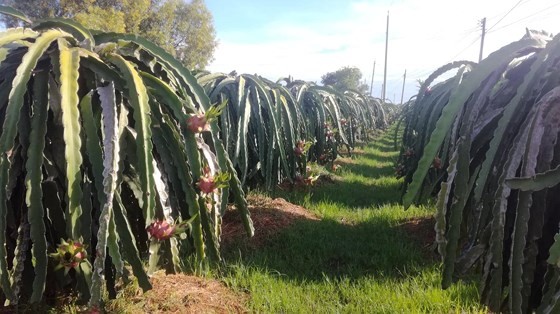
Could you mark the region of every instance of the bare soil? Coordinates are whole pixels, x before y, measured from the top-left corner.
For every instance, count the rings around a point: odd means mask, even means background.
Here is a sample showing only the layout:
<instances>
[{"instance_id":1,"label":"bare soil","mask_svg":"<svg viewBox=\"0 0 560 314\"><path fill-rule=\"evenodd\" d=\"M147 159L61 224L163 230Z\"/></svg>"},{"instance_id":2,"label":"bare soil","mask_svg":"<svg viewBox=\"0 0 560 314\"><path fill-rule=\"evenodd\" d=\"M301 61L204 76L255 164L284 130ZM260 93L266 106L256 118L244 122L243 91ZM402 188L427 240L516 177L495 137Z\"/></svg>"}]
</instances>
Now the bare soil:
<instances>
[{"instance_id":1,"label":"bare soil","mask_svg":"<svg viewBox=\"0 0 560 314\"><path fill-rule=\"evenodd\" d=\"M405 233L409 235L411 239L418 243L428 257L436 259L438 256L435 251L434 242L435 244L435 219L432 217L423 217L421 218L414 218L406 221L399 225L398 227L402 229Z\"/></svg>"}]
</instances>

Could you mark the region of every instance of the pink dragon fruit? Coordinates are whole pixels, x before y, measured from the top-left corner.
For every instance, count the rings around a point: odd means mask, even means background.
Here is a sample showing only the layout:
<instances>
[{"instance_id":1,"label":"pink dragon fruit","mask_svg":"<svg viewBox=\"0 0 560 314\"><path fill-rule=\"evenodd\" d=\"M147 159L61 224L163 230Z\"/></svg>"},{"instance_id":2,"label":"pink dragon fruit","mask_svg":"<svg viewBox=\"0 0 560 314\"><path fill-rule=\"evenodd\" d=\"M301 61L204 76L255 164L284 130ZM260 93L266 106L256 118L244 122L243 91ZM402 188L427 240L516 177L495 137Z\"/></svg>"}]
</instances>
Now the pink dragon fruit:
<instances>
[{"instance_id":1,"label":"pink dragon fruit","mask_svg":"<svg viewBox=\"0 0 560 314\"><path fill-rule=\"evenodd\" d=\"M200 190L205 194L209 194L215 191L216 189L216 184L215 184L213 176L209 175L205 175L200 178L197 184Z\"/></svg>"},{"instance_id":2,"label":"pink dragon fruit","mask_svg":"<svg viewBox=\"0 0 560 314\"><path fill-rule=\"evenodd\" d=\"M169 239L174 236L175 232L175 226L171 225L166 221L156 221L146 228L147 231L151 237L161 241Z\"/></svg>"},{"instance_id":3,"label":"pink dragon fruit","mask_svg":"<svg viewBox=\"0 0 560 314\"><path fill-rule=\"evenodd\" d=\"M209 131L210 127L207 118L204 114L195 114L190 116L187 120L187 126L188 130L194 133L200 133L204 131Z\"/></svg>"}]
</instances>

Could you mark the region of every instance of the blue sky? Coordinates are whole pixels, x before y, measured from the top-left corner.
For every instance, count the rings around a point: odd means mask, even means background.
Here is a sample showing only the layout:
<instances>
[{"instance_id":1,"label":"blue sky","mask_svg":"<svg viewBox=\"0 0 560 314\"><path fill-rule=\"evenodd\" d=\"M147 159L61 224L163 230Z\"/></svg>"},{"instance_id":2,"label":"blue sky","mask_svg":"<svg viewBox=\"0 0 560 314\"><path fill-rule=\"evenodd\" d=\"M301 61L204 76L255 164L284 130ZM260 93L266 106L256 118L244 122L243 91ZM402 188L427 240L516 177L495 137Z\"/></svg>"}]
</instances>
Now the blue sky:
<instances>
[{"instance_id":1,"label":"blue sky","mask_svg":"<svg viewBox=\"0 0 560 314\"><path fill-rule=\"evenodd\" d=\"M210 71L259 74L273 80L290 75L298 79L320 82L321 75L345 66L355 66L360 68L369 85L374 59L376 63L374 82L374 96L380 96L383 73L386 15L390 10L390 24L387 95L389 99L399 102L403 72L407 70L405 100L416 93L417 79L424 79L436 68L451 61L464 59L477 61L480 47L480 20L486 16L488 30L484 52L485 56L502 46L522 37L526 28L543 30L556 34L560 31L560 4L558 0L371 0L286 0L282 1L256 0L206 0L206 4L213 15L219 43L213 63L209 67Z\"/></svg>"}]
</instances>

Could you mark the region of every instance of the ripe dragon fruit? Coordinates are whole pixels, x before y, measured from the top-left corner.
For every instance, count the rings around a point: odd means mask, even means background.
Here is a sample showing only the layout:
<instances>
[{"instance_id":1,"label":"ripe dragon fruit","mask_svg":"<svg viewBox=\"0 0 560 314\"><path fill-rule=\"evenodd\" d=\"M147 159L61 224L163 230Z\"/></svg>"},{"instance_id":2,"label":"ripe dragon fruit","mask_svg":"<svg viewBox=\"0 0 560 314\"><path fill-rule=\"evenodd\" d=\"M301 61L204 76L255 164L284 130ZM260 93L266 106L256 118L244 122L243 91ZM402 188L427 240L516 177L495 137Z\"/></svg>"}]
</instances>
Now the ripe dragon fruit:
<instances>
[{"instance_id":1,"label":"ripe dragon fruit","mask_svg":"<svg viewBox=\"0 0 560 314\"><path fill-rule=\"evenodd\" d=\"M169 239L175 235L175 226L171 225L166 221L156 221L146 228L147 231L151 237L161 241Z\"/></svg>"},{"instance_id":2,"label":"ripe dragon fruit","mask_svg":"<svg viewBox=\"0 0 560 314\"><path fill-rule=\"evenodd\" d=\"M215 191L216 187L213 176L209 175L207 176L202 176L199 180L197 184L200 190L205 194L209 194Z\"/></svg>"},{"instance_id":3,"label":"ripe dragon fruit","mask_svg":"<svg viewBox=\"0 0 560 314\"><path fill-rule=\"evenodd\" d=\"M187 119L187 129L194 133L200 133L206 131L210 131L210 123L219 117L224 109L227 107L228 101L225 101L220 104L217 104L210 107L205 113L201 112L194 114L190 115Z\"/></svg>"},{"instance_id":4,"label":"ripe dragon fruit","mask_svg":"<svg viewBox=\"0 0 560 314\"><path fill-rule=\"evenodd\" d=\"M151 223L146 229L152 240L161 241L167 240L173 237L178 236L182 238L185 236L185 232L191 228L191 224L197 215L197 213L188 220L184 220L180 222L175 222L171 224L164 220L158 220Z\"/></svg>"},{"instance_id":5,"label":"ripe dragon fruit","mask_svg":"<svg viewBox=\"0 0 560 314\"><path fill-rule=\"evenodd\" d=\"M205 196L214 192L219 188L223 188L228 186L228 182L230 178L230 174L226 172L220 172L212 175L211 171L209 167L204 167L204 173L199 179L197 185L201 192L203 196Z\"/></svg>"},{"instance_id":6,"label":"ripe dragon fruit","mask_svg":"<svg viewBox=\"0 0 560 314\"><path fill-rule=\"evenodd\" d=\"M195 114L190 116L187 120L187 126L188 130L194 133L200 133L204 131L209 131L210 129L210 125L209 125L207 117L203 114Z\"/></svg>"}]
</instances>

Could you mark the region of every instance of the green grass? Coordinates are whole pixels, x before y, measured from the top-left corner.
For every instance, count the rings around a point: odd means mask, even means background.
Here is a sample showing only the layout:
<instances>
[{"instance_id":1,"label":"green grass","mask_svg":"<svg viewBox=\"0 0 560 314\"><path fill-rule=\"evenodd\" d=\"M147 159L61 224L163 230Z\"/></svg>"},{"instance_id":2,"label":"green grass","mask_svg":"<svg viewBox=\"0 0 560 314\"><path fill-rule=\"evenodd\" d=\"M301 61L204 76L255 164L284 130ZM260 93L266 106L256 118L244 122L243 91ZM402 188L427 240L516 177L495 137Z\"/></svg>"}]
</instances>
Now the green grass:
<instances>
[{"instance_id":1,"label":"green grass","mask_svg":"<svg viewBox=\"0 0 560 314\"><path fill-rule=\"evenodd\" d=\"M249 307L251 311L263 313L471 313L486 312L478 303L478 292L474 283L460 282L447 290L440 289L441 271L439 263L424 252L418 243L397 226L407 219L430 216L435 210L431 207L416 207L405 211L398 203L400 196L400 180L395 179L393 167L398 153L394 151L389 132L364 148L364 153L346 160L337 183L324 185L308 190L277 195L309 209L321 217L320 221L302 220L267 241L265 246L255 249L241 245L225 252L226 266L221 272L221 279L229 286L250 296Z\"/></svg>"}]
</instances>

